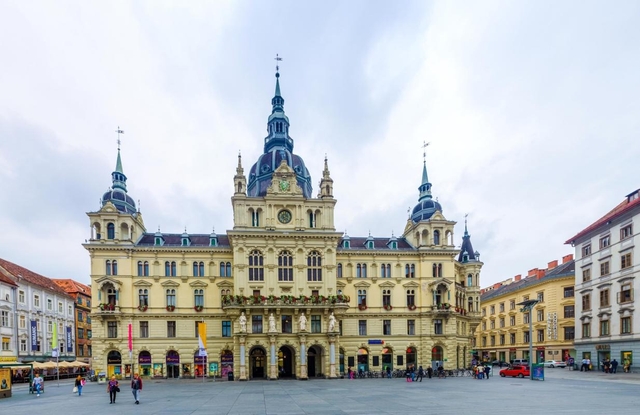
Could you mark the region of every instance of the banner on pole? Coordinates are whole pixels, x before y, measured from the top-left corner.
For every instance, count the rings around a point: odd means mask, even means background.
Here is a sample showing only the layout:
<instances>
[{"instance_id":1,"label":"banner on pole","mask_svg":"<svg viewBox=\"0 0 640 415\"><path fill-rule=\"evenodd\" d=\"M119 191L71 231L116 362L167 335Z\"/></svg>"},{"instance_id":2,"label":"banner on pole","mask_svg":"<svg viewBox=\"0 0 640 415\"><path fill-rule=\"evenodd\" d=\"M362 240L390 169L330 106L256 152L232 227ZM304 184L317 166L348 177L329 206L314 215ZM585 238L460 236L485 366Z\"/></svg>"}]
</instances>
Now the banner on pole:
<instances>
[{"instance_id":1,"label":"banner on pole","mask_svg":"<svg viewBox=\"0 0 640 415\"><path fill-rule=\"evenodd\" d=\"M73 352L72 330L72 328L71 326L67 326L66 329L66 341L67 345L66 349L68 353Z\"/></svg>"},{"instance_id":2,"label":"banner on pole","mask_svg":"<svg viewBox=\"0 0 640 415\"><path fill-rule=\"evenodd\" d=\"M198 325L198 330L199 352L199 356L207 356L206 343L206 323L201 321Z\"/></svg>"},{"instance_id":3,"label":"banner on pole","mask_svg":"<svg viewBox=\"0 0 640 415\"><path fill-rule=\"evenodd\" d=\"M128 326L128 349L131 357L132 349L133 351L132 336L132 323L129 323Z\"/></svg>"},{"instance_id":4,"label":"banner on pole","mask_svg":"<svg viewBox=\"0 0 640 415\"><path fill-rule=\"evenodd\" d=\"M33 320L31 320L30 334L31 340L31 350L33 351L37 351L38 344L37 343L37 335L38 337L37 328L37 321Z\"/></svg>"}]
</instances>

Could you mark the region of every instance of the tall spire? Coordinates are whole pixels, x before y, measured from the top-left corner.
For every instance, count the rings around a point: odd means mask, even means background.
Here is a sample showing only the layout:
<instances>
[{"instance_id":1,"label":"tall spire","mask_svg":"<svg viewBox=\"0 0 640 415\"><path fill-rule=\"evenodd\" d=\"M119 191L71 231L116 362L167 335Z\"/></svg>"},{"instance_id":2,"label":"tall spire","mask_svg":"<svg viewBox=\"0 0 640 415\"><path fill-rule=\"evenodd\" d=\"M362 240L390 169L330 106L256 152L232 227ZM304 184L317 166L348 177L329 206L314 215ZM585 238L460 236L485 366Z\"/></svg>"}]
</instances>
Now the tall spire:
<instances>
[{"instance_id":1,"label":"tall spire","mask_svg":"<svg viewBox=\"0 0 640 415\"><path fill-rule=\"evenodd\" d=\"M272 105L272 112L268 119L268 135L265 139L265 143L264 152L266 153L274 149L285 149L291 152L293 151L293 139L290 138L288 133L289 127L289 120L284 111L284 99L281 94L279 79L280 75L279 70L279 64L277 64L275 75L276 79L275 94L271 101ZM279 63L283 59L276 54L275 62Z\"/></svg>"},{"instance_id":2,"label":"tall spire","mask_svg":"<svg viewBox=\"0 0 640 415\"><path fill-rule=\"evenodd\" d=\"M424 148L423 155L423 166L422 179L421 184L419 188L420 193L419 197L419 201L423 201L423 200L432 198L431 189L431 183L429 182L426 165L426 147L430 144L425 141L422 147Z\"/></svg>"},{"instance_id":3,"label":"tall spire","mask_svg":"<svg viewBox=\"0 0 640 415\"><path fill-rule=\"evenodd\" d=\"M124 175L121 158L120 149L121 142L120 138L120 134L124 134L124 130L123 132L118 125L116 132L118 136L117 143L117 155L116 166L114 172L112 172L112 188L116 189L117 188L121 189L126 192L126 175Z\"/></svg>"},{"instance_id":4,"label":"tall spire","mask_svg":"<svg viewBox=\"0 0 640 415\"><path fill-rule=\"evenodd\" d=\"M464 263L471 261L478 261L477 255L480 255L474 251L468 231L467 226L467 220L468 214L465 214L465 231L463 237L463 239L458 258L458 262Z\"/></svg>"}]
</instances>

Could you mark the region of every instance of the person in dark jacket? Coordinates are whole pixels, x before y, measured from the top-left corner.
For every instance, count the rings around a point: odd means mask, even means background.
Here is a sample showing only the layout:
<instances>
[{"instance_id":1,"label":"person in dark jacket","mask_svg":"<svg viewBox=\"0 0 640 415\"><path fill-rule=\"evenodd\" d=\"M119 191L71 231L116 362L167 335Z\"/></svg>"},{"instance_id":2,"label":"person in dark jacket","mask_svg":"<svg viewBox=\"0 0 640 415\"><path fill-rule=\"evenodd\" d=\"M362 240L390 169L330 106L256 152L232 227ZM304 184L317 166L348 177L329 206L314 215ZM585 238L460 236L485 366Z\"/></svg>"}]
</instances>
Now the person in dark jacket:
<instances>
[{"instance_id":1,"label":"person in dark jacket","mask_svg":"<svg viewBox=\"0 0 640 415\"><path fill-rule=\"evenodd\" d=\"M139 404L140 394L143 386L142 381L138 373L135 373L131 383L132 394L133 394L135 400L135 404Z\"/></svg>"},{"instance_id":2,"label":"person in dark jacket","mask_svg":"<svg viewBox=\"0 0 640 415\"><path fill-rule=\"evenodd\" d=\"M419 366L417 374L417 376L416 381L419 377L420 380L419 380L421 383L424 375L424 372L422 366Z\"/></svg>"},{"instance_id":3,"label":"person in dark jacket","mask_svg":"<svg viewBox=\"0 0 640 415\"><path fill-rule=\"evenodd\" d=\"M113 375L107 385L107 392L109 393L110 399L110 404L112 404L116 403L116 399L117 393L119 390L119 383L116 378L115 375Z\"/></svg>"},{"instance_id":4,"label":"person in dark jacket","mask_svg":"<svg viewBox=\"0 0 640 415\"><path fill-rule=\"evenodd\" d=\"M619 364L616 359L613 359L611 362L611 373L615 373L614 374L617 372L617 368Z\"/></svg>"}]
</instances>

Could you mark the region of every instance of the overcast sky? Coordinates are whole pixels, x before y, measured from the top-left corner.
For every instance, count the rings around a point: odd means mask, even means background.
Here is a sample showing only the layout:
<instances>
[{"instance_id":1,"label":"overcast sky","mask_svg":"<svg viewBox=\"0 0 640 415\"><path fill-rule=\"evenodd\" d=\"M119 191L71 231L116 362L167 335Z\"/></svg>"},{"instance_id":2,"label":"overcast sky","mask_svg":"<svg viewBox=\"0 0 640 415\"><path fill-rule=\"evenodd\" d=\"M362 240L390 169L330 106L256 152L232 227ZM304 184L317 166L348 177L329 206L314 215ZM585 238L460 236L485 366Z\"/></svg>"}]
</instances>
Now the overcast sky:
<instances>
[{"instance_id":1,"label":"overcast sky","mask_svg":"<svg viewBox=\"0 0 640 415\"><path fill-rule=\"evenodd\" d=\"M422 142L431 142L426 155L429 177L447 219L457 221L455 241L460 244L467 212L474 248L481 253L483 287L546 264L574 251L564 242L621 201L625 195L640 187L638 164L640 153L640 2L541 1L463 2L360 1L147 2L111 1L44 2L4 0L0 5L0 257L53 278L70 278L89 283L89 254L80 246L91 234L86 212L99 209L99 198L110 186L116 158L116 126L123 128L122 159L130 196L139 201L149 231L209 233L213 226L219 234L233 227L231 200L238 151L242 152L246 172L262 152L274 83L274 55L281 55L281 86L296 152L303 157L312 176L315 196L326 153L334 184L337 229L354 236L402 234L407 218L407 208L416 205L422 170Z\"/></svg>"}]
</instances>

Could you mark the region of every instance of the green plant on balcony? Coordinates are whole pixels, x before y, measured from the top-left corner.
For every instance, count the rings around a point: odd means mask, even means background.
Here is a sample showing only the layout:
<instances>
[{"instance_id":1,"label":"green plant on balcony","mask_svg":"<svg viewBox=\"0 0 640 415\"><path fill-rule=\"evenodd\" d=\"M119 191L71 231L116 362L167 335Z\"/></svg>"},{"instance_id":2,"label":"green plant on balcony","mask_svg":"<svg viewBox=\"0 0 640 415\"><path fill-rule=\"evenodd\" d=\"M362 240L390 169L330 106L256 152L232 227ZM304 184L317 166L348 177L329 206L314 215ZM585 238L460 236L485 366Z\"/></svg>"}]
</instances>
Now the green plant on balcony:
<instances>
[{"instance_id":1,"label":"green plant on balcony","mask_svg":"<svg viewBox=\"0 0 640 415\"><path fill-rule=\"evenodd\" d=\"M175 310L175 306L173 305L168 305L167 307L166 305L166 310L170 312L173 312Z\"/></svg>"}]
</instances>

